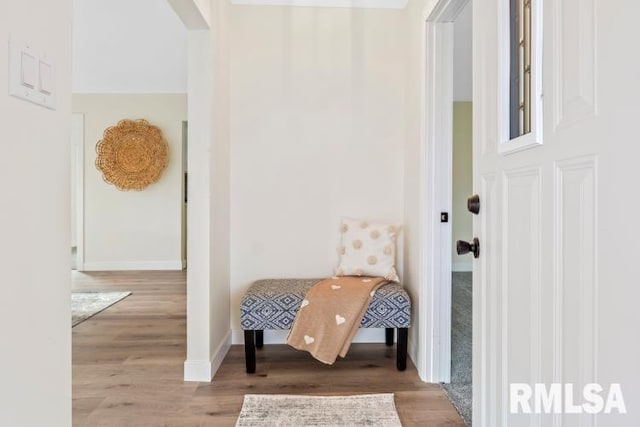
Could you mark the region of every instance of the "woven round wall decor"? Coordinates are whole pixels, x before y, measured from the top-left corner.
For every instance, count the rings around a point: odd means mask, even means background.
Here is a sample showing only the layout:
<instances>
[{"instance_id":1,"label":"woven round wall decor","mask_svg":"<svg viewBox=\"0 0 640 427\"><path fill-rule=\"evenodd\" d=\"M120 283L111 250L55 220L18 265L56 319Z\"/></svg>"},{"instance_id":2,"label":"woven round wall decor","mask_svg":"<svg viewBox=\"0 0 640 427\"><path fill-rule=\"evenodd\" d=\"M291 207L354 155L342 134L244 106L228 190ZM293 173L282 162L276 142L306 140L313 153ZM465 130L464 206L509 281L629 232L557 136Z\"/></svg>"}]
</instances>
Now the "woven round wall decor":
<instances>
[{"instance_id":1,"label":"woven round wall decor","mask_svg":"<svg viewBox=\"0 0 640 427\"><path fill-rule=\"evenodd\" d=\"M164 139L161 130L143 119L135 120L123 119L115 126L110 127L105 130L102 140L98 142L96 146L97 158L95 163L97 168L101 171L106 182L114 185L120 190L142 190L151 184L158 181L168 162L168 145Z\"/></svg>"}]
</instances>

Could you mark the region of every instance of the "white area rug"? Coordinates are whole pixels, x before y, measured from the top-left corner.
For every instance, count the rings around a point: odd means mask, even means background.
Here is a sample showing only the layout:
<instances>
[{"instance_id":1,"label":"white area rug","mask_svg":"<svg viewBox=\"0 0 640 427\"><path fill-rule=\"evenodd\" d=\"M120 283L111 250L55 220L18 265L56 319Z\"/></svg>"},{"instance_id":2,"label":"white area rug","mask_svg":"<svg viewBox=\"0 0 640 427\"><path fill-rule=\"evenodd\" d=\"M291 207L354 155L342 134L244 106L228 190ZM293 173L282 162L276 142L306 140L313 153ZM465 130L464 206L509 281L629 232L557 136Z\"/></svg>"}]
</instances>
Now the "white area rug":
<instances>
[{"instance_id":1,"label":"white area rug","mask_svg":"<svg viewBox=\"0 0 640 427\"><path fill-rule=\"evenodd\" d=\"M257 395L245 395L243 406L236 425L237 427L276 426L294 426L298 427L315 426L331 427L364 426L401 427L401 423L396 410L393 393L387 394L377 394L346 396L329 396Z\"/></svg>"},{"instance_id":2,"label":"white area rug","mask_svg":"<svg viewBox=\"0 0 640 427\"><path fill-rule=\"evenodd\" d=\"M128 296L132 292L72 292L71 300L72 318L72 327L73 327L82 322L95 315Z\"/></svg>"}]
</instances>

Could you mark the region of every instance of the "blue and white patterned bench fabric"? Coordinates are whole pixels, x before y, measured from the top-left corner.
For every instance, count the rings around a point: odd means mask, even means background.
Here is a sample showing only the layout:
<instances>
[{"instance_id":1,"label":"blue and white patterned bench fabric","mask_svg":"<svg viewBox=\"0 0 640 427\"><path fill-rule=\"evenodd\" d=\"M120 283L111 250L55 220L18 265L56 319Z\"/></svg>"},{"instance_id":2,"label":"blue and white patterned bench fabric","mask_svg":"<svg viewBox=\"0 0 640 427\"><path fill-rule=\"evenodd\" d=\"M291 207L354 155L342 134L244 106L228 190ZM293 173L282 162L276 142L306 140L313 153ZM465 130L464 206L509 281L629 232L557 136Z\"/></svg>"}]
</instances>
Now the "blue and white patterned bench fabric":
<instances>
[{"instance_id":1,"label":"blue and white patterned bench fabric","mask_svg":"<svg viewBox=\"0 0 640 427\"><path fill-rule=\"evenodd\" d=\"M309 288L322 279L271 279L255 281L244 295L241 304L241 326L245 333L245 346L247 366L247 373L255 372L255 342L258 348L262 347L262 330L285 330L290 329L302 302ZM404 370L406 366L406 360L407 330L411 323L411 302L409 296L402 286L396 283L389 283L381 287L376 291L361 323L360 328L386 328L386 345L393 345L393 335L394 329L398 329L398 369ZM253 332L258 332L257 338Z\"/></svg>"}]
</instances>

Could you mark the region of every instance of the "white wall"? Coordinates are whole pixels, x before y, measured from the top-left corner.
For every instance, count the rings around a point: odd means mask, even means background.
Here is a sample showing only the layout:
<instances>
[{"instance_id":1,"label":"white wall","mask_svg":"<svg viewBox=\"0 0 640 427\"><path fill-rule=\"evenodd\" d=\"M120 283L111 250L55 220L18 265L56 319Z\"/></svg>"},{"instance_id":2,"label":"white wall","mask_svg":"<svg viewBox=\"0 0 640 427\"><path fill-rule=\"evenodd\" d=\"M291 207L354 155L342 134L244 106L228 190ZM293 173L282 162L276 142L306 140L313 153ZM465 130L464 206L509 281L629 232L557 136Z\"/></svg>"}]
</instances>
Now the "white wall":
<instances>
[{"instance_id":1,"label":"white wall","mask_svg":"<svg viewBox=\"0 0 640 427\"><path fill-rule=\"evenodd\" d=\"M185 93L187 84L187 31L166 0L74 0L74 10L73 39L74 43L73 68L73 93Z\"/></svg>"},{"instance_id":2,"label":"white wall","mask_svg":"<svg viewBox=\"0 0 640 427\"><path fill-rule=\"evenodd\" d=\"M184 1L189 1L193 3L201 16L210 28L212 13L211 0L181 0Z\"/></svg>"},{"instance_id":3,"label":"white wall","mask_svg":"<svg viewBox=\"0 0 640 427\"><path fill-rule=\"evenodd\" d=\"M189 263L187 274L187 358L185 362L184 379L190 381L209 381L219 367L231 344L229 271L230 219L229 201L230 193L229 85L228 30L228 2L214 2L209 9L198 7L193 3L186 5L185 20L192 29L189 35L189 177L190 201L188 217L189 227L188 245ZM217 23L209 30L198 30L204 21ZM200 14L202 19L193 19L194 14Z\"/></svg>"},{"instance_id":4,"label":"white wall","mask_svg":"<svg viewBox=\"0 0 640 427\"><path fill-rule=\"evenodd\" d=\"M240 342L239 307L241 296L253 280L274 277L325 277L331 275L336 264L340 217L347 216L402 223L404 209L405 61L404 13L400 11L244 6L231 6L231 303L234 340Z\"/></svg>"},{"instance_id":5,"label":"white wall","mask_svg":"<svg viewBox=\"0 0 640 427\"><path fill-rule=\"evenodd\" d=\"M70 1L20 0L5 0L0 3L0 91L0 121L2 154L0 158L0 196L2 200L0 211L0 262L3 296L0 302L0 335L2 342L0 377L0 425L16 427L47 426L62 427L71 426L70 242L70 195L71 35L72 5ZM45 52L55 61L56 75L57 109L53 111L8 96L8 41L10 32Z\"/></svg>"},{"instance_id":6,"label":"white wall","mask_svg":"<svg viewBox=\"0 0 640 427\"><path fill-rule=\"evenodd\" d=\"M74 94L73 99L73 111L84 114L85 133L84 196L84 270L129 270L182 269L181 241L182 155L182 121L187 119L187 99L185 94L141 94L125 95L103 94ZM154 125L159 127L169 145L169 163L159 180L142 191L122 191L102 180L102 174L95 166L96 155L95 146L101 139L106 128L116 125L118 121L125 118L132 119L144 118Z\"/></svg>"},{"instance_id":7,"label":"white wall","mask_svg":"<svg viewBox=\"0 0 640 427\"><path fill-rule=\"evenodd\" d=\"M210 269L211 273L210 316L211 357L213 370L216 371L231 343L230 314L232 310L230 306L230 277L231 205L230 114L230 56L229 47L230 30L229 25L230 9L229 2L212 2L212 19L213 27L211 31L213 52L213 96L212 121L213 125L211 150L209 155L210 167L211 213L209 218L211 242Z\"/></svg>"},{"instance_id":8,"label":"white wall","mask_svg":"<svg viewBox=\"0 0 640 427\"><path fill-rule=\"evenodd\" d=\"M420 288L423 280L421 267L423 263L424 252L421 243L421 236L424 231L423 220L425 213L421 212L420 201L424 196L421 180L424 173L422 166L424 159L424 152L421 146L421 135L420 120L421 106L420 93L424 89L421 85L420 74L424 69L423 59L425 46L423 11L427 4L434 4L437 0L411 0L405 10L405 20L407 57L406 80L406 134L404 158L404 222L405 226L404 265L404 284L412 296L412 327L409 332L409 352L414 362L418 362L418 349L421 339L426 332L420 330Z\"/></svg>"}]
</instances>

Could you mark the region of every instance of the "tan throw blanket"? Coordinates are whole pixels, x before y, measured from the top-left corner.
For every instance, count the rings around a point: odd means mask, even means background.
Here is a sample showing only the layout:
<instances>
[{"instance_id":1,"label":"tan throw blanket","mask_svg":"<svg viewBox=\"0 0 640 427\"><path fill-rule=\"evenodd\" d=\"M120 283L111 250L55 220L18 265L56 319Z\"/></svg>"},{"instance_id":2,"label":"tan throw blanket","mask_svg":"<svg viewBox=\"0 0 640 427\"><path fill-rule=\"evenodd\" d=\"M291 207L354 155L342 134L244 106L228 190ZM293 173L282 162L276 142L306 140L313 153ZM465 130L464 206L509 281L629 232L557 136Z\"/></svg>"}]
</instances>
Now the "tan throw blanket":
<instances>
[{"instance_id":1,"label":"tan throw blanket","mask_svg":"<svg viewBox=\"0 0 640 427\"><path fill-rule=\"evenodd\" d=\"M385 279L376 277L354 277L346 276L326 279L311 287L301 305L287 339L287 344L299 350L307 351L316 359L327 364L333 364L338 355L344 358L357 331L376 289L389 281Z\"/></svg>"}]
</instances>

